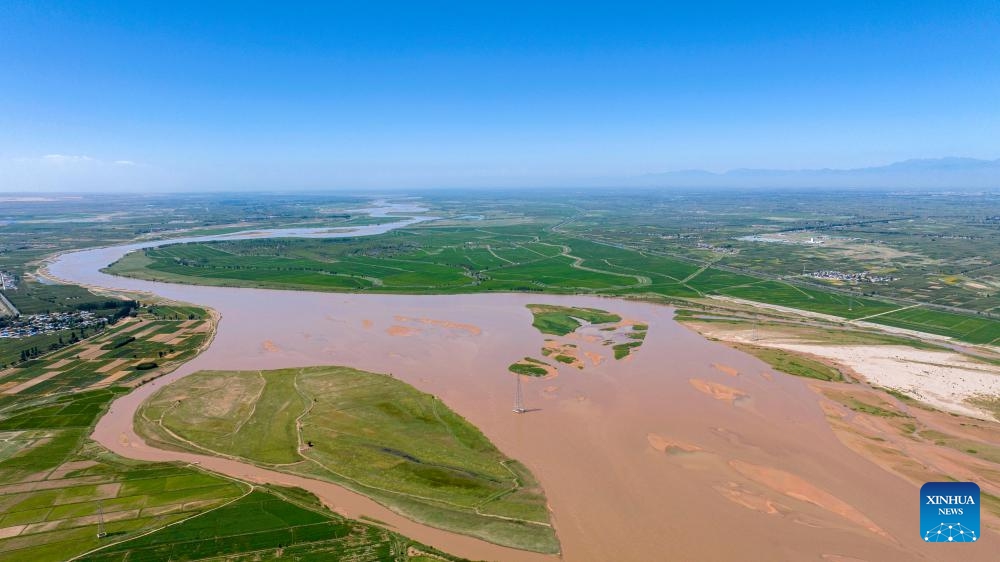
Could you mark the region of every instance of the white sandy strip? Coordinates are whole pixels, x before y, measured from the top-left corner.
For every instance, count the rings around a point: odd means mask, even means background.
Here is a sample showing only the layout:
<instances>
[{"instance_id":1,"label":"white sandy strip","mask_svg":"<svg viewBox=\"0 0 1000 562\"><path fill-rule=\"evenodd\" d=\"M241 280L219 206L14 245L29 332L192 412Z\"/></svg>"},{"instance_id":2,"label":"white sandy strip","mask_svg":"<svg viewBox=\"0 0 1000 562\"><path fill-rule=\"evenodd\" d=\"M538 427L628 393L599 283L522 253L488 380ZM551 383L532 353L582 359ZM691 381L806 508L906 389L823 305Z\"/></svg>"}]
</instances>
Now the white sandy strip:
<instances>
[{"instance_id":1,"label":"white sandy strip","mask_svg":"<svg viewBox=\"0 0 1000 562\"><path fill-rule=\"evenodd\" d=\"M958 353L943 351L920 350L903 346L845 346L755 342L760 345L807 353L831 359L841 363L852 369L873 384L898 390L943 410L984 419L992 419L990 415L964 402L968 398L980 395L1000 396L1000 367L973 361Z\"/></svg>"},{"instance_id":2,"label":"white sandy strip","mask_svg":"<svg viewBox=\"0 0 1000 562\"><path fill-rule=\"evenodd\" d=\"M4 390L2 394L16 394L22 391L54 377L60 373L60 371L50 371L24 382L14 387Z\"/></svg>"}]
</instances>

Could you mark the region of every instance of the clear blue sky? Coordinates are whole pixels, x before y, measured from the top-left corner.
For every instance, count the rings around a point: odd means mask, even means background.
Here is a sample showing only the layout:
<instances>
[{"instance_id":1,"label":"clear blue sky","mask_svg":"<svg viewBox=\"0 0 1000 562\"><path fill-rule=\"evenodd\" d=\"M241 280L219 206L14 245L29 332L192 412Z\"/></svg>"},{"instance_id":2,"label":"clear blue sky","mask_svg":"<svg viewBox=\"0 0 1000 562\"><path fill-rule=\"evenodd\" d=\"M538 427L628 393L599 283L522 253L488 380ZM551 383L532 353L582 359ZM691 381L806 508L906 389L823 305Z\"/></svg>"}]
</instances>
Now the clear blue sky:
<instances>
[{"instance_id":1,"label":"clear blue sky","mask_svg":"<svg viewBox=\"0 0 1000 562\"><path fill-rule=\"evenodd\" d=\"M432 2L328 2L312 7L244 2L6 2L0 3L0 190L65 189L276 189L456 185L550 185L679 169L858 167L911 158L949 156L1000 157L1000 1L988 1L604 2Z\"/></svg>"}]
</instances>

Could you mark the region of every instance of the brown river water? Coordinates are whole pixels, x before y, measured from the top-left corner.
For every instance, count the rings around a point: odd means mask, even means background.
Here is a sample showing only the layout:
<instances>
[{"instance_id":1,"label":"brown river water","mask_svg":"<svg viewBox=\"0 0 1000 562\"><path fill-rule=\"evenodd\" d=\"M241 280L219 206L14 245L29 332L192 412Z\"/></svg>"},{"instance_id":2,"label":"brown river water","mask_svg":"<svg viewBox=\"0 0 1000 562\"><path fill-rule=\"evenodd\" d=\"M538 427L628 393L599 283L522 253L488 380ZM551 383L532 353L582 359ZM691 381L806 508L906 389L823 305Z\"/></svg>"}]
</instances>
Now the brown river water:
<instances>
[{"instance_id":1,"label":"brown river water","mask_svg":"<svg viewBox=\"0 0 1000 562\"><path fill-rule=\"evenodd\" d=\"M207 469L245 480L298 486L310 490L337 511L353 517L364 515L383 521L407 536L462 557L493 560L554 560L558 557L517 551L415 523L362 496L329 483L270 471L233 460L151 448L135 435L131 424L138 405L165 384L202 369L263 369L332 364L388 373L438 397L484 432L502 451L529 466L545 490L566 561L732 560L950 560L960 553L967 560L992 559L989 549L923 543L918 535L919 489L842 445L827 424L816 393L801 379L776 373L754 358L704 338L674 322L670 307L598 297L506 294L419 296L320 293L176 285L113 277L98 272L130 248L126 246L64 254L47 267L55 278L104 288L141 291L213 308L222 315L216 339L205 352L173 372L118 399L98 424L92 438L119 455L143 460L196 462ZM534 327L526 304L537 302L602 308L650 325L645 344L627 360L614 361L609 347L579 338L580 350L605 357L597 366L588 358L585 370L563 365L557 377L523 380L526 414L512 414L514 380L506 366L525 356L539 357L544 338Z\"/></svg>"}]
</instances>

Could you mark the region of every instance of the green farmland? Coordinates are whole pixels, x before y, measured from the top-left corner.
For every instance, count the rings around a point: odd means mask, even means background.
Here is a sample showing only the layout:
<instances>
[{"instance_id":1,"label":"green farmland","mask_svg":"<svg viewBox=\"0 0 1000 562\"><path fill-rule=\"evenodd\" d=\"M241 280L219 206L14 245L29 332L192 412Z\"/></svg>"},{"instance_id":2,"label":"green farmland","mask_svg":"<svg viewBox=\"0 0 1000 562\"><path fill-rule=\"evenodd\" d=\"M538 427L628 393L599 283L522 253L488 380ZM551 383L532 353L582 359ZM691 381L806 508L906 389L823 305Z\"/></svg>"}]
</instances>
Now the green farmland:
<instances>
[{"instance_id":1,"label":"green farmland","mask_svg":"<svg viewBox=\"0 0 1000 562\"><path fill-rule=\"evenodd\" d=\"M7 532L0 542L0 560L55 561L179 521L238 498L245 493L245 485L172 463L149 463L132 461L112 455L87 439L90 428L113 397L121 393L121 389L105 389L79 393L10 412L0 421L3 449L0 454L0 503L3 507L0 525ZM106 537L98 540L98 509L104 510Z\"/></svg>"},{"instance_id":2,"label":"green farmland","mask_svg":"<svg viewBox=\"0 0 1000 562\"><path fill-rule=\"evenodd\" d=\"M168 246L129 254L108 268L111 273L148 279L182 283L334 291L439 294L496 291L599 294L675 300L714 296L728 297L937 334L972 343L991 343L1000 338L1000 320L924 307L900 310L907 307L867 294L848 294L826 289L693 264L670 257L563 236L538 224L484 228L428 227L405 229L374 237L321 240L285 239L233 241Z\"/></svg>"},{"instance_id":3,"label":"green farmland","mask_svg":"<svg viewBox=\"0 0 1000 562\"><path fill-rule=\"evenodd\" d=\"M193 374L157 392L138 412L139 429L149 442L239 457L270 468L328 480L364 494L409 517L434 526L479 537L498 544L543 552L558 552L558 544L548 518L543 493L525 467L501 454L482 433L432 396L420 392L394 378L340 367L316 367L257 372L204 372Z\"/></svg>"},{"instance_id":4,"label":"green farmland","mask_svg":"<svg viewBox=\"0 0 1000 562\"><path fill-rule=\"evenodd\" d=\"M429 554L436 560L456 560L447 555L415 543L382 528L338 517L311 505L290 501L283 491L265 488L255 490L219 508L166 529L114 544L79 559L88 562L122 562L136 560L151 562L168 562L173 560L236 559L254 560L280 558L305 561L342 560L371 561L399 561L418 560Z\"/></svg>"}]
</instances>

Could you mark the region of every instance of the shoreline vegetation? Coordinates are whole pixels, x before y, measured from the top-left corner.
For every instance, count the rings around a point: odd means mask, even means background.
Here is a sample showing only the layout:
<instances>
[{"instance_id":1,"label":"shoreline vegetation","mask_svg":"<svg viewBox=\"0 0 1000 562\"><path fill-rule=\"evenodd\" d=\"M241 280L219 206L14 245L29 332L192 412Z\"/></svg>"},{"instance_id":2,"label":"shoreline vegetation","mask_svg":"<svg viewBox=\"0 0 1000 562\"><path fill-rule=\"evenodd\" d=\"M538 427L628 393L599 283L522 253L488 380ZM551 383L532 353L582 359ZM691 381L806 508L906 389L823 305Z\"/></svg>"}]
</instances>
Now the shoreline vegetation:
<instances>
[{"instance_id":1,"label":"shoreline vegetation","mask_svg":"<svg viewBox=\"0 0 1000 562\"><path fill-rule=\"evenodd\" d=\"M344 292L385 292L407 294L444 294L490 292L534 292L560 294L591 294L681 302L713 296L738 299L835 317L847 322L862 322L931 334L971 344L990 344L1000 341L1000 320L988 316L963 314L925 306L897 303L872 294L844 295L841 289L800 284L798 280L764 279L707 265L699 266L680 260L562 235L540 227L517 226L470 229L426 225L418 228L403 228L383 235L329 240L273 239L210 242L168 245L132 252L103 270L108 273L147 280L220 286Z\"/></svg>"},{"instance_id":2,"label":"shoreline vegetation","mask_svg":"<svg viewBox=\"0 0 1000 562\"><path fill-rule=\"evenodd\" d=\"M147 442L159 446L236 458L272 469L329 481L365 495L418 522L475 537L504 546L545 553L560 551L540 487L525 466L505 456L477 429L438 400L390 376L341 367L312 367L271 371L211 371L194 373L161 389L142 405L136 415L136 429Z\"/></svg>"}]
</instances>

